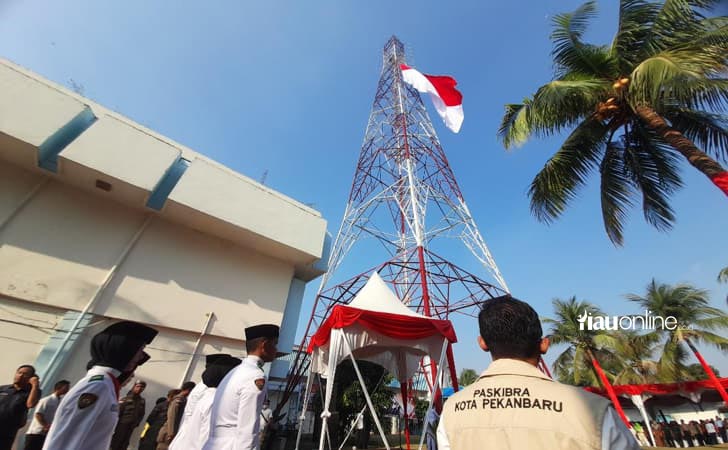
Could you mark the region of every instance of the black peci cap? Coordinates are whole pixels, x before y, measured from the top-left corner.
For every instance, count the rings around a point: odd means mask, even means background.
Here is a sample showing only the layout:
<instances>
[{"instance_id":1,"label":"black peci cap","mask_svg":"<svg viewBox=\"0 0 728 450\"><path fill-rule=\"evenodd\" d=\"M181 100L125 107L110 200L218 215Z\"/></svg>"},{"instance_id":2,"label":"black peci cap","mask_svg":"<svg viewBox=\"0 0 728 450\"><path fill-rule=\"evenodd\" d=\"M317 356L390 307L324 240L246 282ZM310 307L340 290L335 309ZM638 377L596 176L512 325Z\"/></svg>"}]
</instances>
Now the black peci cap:
<instances>
[{"instance_id":1,"label":"black peci cap","mask_svg":"<svg viewBox=\"0 0 728 450\"><path fill-rule=\"evenodd\" d=\"M261 338L267 338L271 339L279 337L280 330L279 326L271 324L263 324L249 327L245 329L245 338L247 341L256 339Z\"/></svg>"}]
</instances>

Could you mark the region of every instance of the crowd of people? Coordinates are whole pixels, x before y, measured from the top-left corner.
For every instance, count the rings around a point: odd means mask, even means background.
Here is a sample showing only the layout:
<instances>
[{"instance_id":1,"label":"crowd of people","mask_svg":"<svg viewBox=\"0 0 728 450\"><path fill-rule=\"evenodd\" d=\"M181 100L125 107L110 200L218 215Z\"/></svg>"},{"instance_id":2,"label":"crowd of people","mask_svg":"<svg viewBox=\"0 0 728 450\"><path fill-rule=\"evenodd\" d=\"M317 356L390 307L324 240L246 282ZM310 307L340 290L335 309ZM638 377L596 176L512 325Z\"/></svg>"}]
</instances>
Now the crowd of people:
<instances>
[{"instance_id":1,"label":"crowd of people","mask_svg":"<svg viewBox=\"0 0 728 450\"><path fill-rule=\"evenodd\" d=\"M143 350L155 337L158 331L141 324L125 321L110 326L92 338L86 375L73 385L65 379L55 383L53 393L41 399L39 380L32 365L18 367L12 385L0 386L0 450L11 450L18 431L26 424L28 411L35 408L25 439L25 450L127 450L134 433L140 433L139 450L256 450L269 448L266 430L272 429L276 420L269 406L263 365L276 358L279 329L276 325L259 325L245 329L246 357L242 360L227 354L206 355L205 369L198 384L189 380L157 401L145 421L145 381L133 378L136 369L151 358ZM664 423L652 422L649 430L644 423L636 422L628 429L608 400L579 388L558 383L537 369L540 359L550 346L549 338L544 337L537 313L525 302L508 297L484 301L478 319L480 333L478 344L493 360L487 370L473 383L453 395L442 407L442 414L433 420L427 447L442 450L469 450L478 448L581 449L637 450L641 444L649 445L650 430L658 446L679 447L727 443L726 424L722 418ZM122 398L119 392L127 385L132 386Z\"/></svg>"},{"instance_id":2,"label":"crowd of people","mask_svg":"<svg viewBox=\"0 0 728 450\"><path fill-rule=\"evenodd\" d=\"M266 398L266 381L262 366L276 357L279 328L275 325L261 325L245 328L247 357L241 360L228 354L208 354L200 382L187 381L178 389L170 390L166 398L159 398L144 421L146 402L143 395L147 383L139 379L131 382L137 368L150 359L143 349L156 337L157 331L142 324L125 321L110 326L92 338L87 374L73 385L67 379L56 382L52 394L41 399L40 380L33 365L23 365L17 369L12 385L0 386L0 450L12 450L19 430L27 424L29 411L34 408L30 424L24 437L24 450L127 450L134 433L140 433L139 450L217 450L258 449L274 419ZM132 385L124 397L119 397L122 386Z\"/></svg>"},{"instance_id":3,"label":"crowd of people","mask_svg":"<svg viewBox=\"0 0 728 450\"><path fill-rule=\"evenodd\" d=\"M665 422L652 422L651 425L652 432L657 446L666 447L674 447L678 448L711 445L715 445L719 443L728 443L728 432L726 423L721 417L717 416L713 419L692 420L686 423L685 420Z\"/></svg>"}]
</instances>

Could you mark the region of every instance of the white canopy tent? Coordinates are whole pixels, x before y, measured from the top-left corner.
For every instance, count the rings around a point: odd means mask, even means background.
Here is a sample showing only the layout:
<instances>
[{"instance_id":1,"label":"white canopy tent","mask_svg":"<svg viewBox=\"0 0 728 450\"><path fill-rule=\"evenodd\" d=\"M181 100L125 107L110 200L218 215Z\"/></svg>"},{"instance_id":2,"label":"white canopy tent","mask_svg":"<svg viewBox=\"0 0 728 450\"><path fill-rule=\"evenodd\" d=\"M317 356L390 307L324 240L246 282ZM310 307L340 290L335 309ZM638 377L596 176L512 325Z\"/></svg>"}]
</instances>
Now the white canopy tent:
<instances>
[{"instance_id":1,"label":"white canopy tent","mask_svg":"<svg viewBox=\"0 0 728 450\"><path fill-rule=\"evenodd\" d=\"M358 367L357 360L365 360L381 365L403 385L417 372L424 356L440 362L437 368L442 369L448 345L457 341L454 329L449 321L430 318L416 313L402 303L375 271L365 285L348 305L337 305L312 338L308 350L311 355L311 371L304 400L307 404L313 373L319 374L328 380L324 398L323 421L319 449L323 450L327 431L327 422L337 367L346 357L351 359L373 418L386 447L390 449L383 430L375 411ZM433 386L433 395L438 386L436 382ZM302 427L299 426L299 441Z\"/></svg>"}]
</instances>

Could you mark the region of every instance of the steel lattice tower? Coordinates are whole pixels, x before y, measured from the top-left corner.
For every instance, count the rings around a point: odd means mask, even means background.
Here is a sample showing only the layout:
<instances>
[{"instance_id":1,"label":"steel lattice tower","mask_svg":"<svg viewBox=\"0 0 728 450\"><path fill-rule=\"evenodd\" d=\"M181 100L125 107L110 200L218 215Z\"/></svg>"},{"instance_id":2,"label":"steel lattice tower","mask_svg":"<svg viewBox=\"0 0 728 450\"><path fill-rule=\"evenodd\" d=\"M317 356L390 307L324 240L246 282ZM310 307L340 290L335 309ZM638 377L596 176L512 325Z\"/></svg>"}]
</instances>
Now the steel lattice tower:
<instances>
[{"instance_id":1,"label":"steel lattice tower","mask_svg":"<svg viewBox=\"0 0 728 450\"><path fill-rule=\"evenodd\" d=\"M365 283L375 269L406 305L422 314L445 319L457 313L475 316L484 300L507 294L508 289L468 209L419 93L403 81L400 64L406 64L403 44L394 35L384 47L382 69L344 216L330 255L328 272L323 276L300 349L306 350L310 337L326 318L334 305L350 302ZM374 247L383 250L379 265L335 285L331 283L346 256L363 241L368 241L368 252ZM434 248L446 238L458 240L484 267L495 285L485 281L435 253ZM306 373L309 362L300 352L292 364L285 401ZM457 389L452 349L448 348L451 381ZM434 367L426 371L423 363L422 374L434 373ZM429 385L433 376L424 376Z\"/></svg>"}]
</instances>

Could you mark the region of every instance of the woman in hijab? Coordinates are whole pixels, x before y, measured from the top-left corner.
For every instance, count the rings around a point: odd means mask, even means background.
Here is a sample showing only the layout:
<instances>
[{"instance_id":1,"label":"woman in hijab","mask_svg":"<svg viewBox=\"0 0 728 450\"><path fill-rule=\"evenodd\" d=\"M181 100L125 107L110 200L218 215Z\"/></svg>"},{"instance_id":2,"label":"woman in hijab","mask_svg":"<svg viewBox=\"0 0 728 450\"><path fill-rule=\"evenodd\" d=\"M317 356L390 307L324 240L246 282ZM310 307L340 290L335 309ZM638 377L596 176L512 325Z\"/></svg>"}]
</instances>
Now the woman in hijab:
<instances>
[{"instance_id":1,"label":"woman in hijab","mask_svg":"<svg viewBox=\"0 0 728 450\"><path fill-rule=\"evenodd\" d=\"M88 373L64 397L59 406L55 417L46 439L44 450L108 450L119 417L118 410L119 392L121 385L133 375L136 368L148 360L150 356L143 351L146 345L152 342L157 333L154 329L135 322L122 321L108 327L93 337L91 343L91 359L87 365Z\"/></svg>"}]
</instances>

